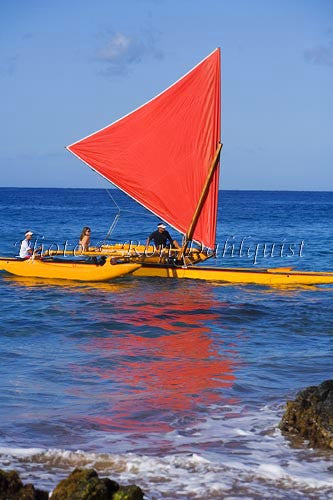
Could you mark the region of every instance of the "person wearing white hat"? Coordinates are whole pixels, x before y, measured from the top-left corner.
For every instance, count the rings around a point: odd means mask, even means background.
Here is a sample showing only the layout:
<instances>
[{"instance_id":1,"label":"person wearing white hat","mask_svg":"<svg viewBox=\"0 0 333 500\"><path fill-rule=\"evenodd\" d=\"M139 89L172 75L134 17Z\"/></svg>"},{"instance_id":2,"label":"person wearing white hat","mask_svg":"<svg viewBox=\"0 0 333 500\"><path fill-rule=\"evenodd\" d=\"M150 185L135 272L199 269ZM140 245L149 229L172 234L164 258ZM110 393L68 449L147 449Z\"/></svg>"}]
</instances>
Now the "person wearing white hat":
<instances>
[{"instance_id":1,"label":"person wearing white hat","mask_svg":"<svg viewBox=\"0 0 333 500\"><path fill-rule=\"evenodd\" d=\"M169 244L173 246L173 248L180 248L178 243L177 241L172 239L171 235L169 233L166 229L166 227L163 223L159 223L157 226L157 230L150 234L148 238L146 243L146 247L148 247L151 240L152 241L153 241L155 246L158 248L163 248L167 246L167 244Z\"/></svg>"},{"instance_id":2,"label":"person wearing white hat","mask_svg":"<svg viewBox=\"0 0 333 500\"><path fill-rule=\"evenodd\" d=\"M21 241L23 242L21 244L19 256L23 259L27 259L31 257L33 253L33 250L31 246L31 240L33 233L32 231L27 231L25 234L25 239Z\"/></svg>"}]
</instances>

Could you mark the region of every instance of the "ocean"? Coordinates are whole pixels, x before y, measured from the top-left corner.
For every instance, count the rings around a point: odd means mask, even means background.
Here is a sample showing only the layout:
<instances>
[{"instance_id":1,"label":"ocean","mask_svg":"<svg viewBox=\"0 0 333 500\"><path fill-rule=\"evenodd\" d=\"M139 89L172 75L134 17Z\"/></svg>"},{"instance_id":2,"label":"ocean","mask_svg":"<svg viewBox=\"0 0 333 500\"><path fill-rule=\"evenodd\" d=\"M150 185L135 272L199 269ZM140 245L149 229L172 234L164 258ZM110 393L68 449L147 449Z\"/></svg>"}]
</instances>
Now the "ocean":
<instances>
[{"instance_id":1,"label":"ocean","mask_svg":"<svg viewBox=\"0 0 333 500\"><path fill-rule=\"evenodd\" d=\"M22 480L49 491L76 467L94 467L102 477L107 476L124 484L135 483L144 490L148 499L333 499L333 468L332 453L310 449L304 441L287 439L278 429L285 403L304 387L332 378L333 354L333 286L278 288L250 285L235 285L204 281L125 277L106 283L84 283L21 278L0 273L1 314L0 333L0 468L19 470ZM298 269L324 271L333 270L333 192L220 191L216 257L210 260L209 265L243 267L293 267ZM111 236L112 241L144 242L159 221L118 190L0 188L1 255L17 255L20 240L28 229L34 231L34 239L46 246L76 245L82 226L89 225L92 230L92 243L102 242L119 208L120 219Z\"/></svg>"}]
</instances>

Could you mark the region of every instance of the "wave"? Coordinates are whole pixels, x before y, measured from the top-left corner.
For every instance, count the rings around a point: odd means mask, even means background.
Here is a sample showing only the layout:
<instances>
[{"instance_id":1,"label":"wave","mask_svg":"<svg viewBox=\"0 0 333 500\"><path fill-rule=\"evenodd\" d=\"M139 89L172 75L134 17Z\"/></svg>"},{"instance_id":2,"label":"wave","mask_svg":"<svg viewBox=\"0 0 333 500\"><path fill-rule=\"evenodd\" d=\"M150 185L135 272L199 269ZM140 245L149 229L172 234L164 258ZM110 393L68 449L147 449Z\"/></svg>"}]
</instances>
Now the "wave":
<instances>
[{"instance_id":1,"label":"wave","mask_svg":"<svg viewBox=\"0 0 333 500\"><path fill-rule=\"evenodd\" d=\"M158 456L135 453L96 452L79 450L7 447L0 447L0 467L4 469L16 469L24 482L29 481L41 488L51 490L76 467L94 468L102 478L107 476L123 484L136 484L144 490L148 499L180 499L255 498L293 499L297 498L322 499L333 498L333 484L329 453L314 451L303 446L296 449L290 447L277 428L271 425L270 420L274 413L276 419L276 409L266 407L261 410L261 415L229 415L230 419L224 422L218 452L200 453L181 451ZM212 439L212 426L215 434L219 431L215 419L208 420L199 432L189 428L183 435L174 436L174 439L183 440L183 448L189 448L195 437L204 446L206 440ZM265 423L265 430L260 423L260 416Z\"/></svg>"}]
</instances>

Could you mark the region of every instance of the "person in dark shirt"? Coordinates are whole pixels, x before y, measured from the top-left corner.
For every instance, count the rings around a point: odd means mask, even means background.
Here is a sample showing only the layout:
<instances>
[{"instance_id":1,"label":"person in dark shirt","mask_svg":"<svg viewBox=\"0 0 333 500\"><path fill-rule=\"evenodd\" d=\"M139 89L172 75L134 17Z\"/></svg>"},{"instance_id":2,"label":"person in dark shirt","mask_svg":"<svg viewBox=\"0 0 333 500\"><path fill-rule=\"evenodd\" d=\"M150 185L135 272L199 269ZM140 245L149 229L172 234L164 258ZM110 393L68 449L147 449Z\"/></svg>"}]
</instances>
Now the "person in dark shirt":
<instances>
[{"instance_id":1,"label":"person in dark shirt","mask_svg":"<svg viewBox=\"0 0 333 500\"><path fill-rule=\"evenodd\" d=\"M174 248L180 248L177 241L172 239L172 238L169 233L166 229L166 227L163 223L159 223L157 227L157 230L150 234L148 238L146 243L146 247L148 247L151 240L152 241L154 242L155 247L159 248L163 248L167 246L167 245L171 245Z\"/></svg>"}]
</instances>

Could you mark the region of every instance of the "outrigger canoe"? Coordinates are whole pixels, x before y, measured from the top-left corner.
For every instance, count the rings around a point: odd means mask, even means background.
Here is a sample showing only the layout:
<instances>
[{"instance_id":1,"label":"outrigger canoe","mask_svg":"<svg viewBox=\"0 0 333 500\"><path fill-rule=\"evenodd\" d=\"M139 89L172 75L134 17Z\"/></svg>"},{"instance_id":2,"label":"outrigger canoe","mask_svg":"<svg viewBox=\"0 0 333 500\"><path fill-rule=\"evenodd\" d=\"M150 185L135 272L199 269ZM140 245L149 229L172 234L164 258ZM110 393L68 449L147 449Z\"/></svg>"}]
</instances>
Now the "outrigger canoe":
<instances>
[{"instance_id":1,"label":"outrigger canoe","mask_svg":"<svg viewBox=\"0 0 333 500\"><path fill-rule=\"evenodd\" d=\"M28 277L51 278L94 282L101 281L107 281L131 273L140 267L139 263L118 262L114 263L113 257L108 257L100 263L97 261L86 262L88 261L60 260L54 259L46 260L35 258L25 260L1 257L0 260L0 270L19 276Z\"/></svg>"},{"instance_id":2,"label":"outrigger canoe","mask_svg":"<svg viewBox=\"0 0 333 500\"><path fill-rule=\"evenodd\" d=\"M182 234L182 249L174 251L172 257L148 254L139 254L123 245L106 245L100 249L108 255L127 255L129 259L142 265L133 274L134 276L201 279L237 283L253 283L271 285L307 285L333 283L333 273L299 271L288 268L264 269L203 267L199 264L209 257L205 252L189 249L193 241L209 251L212 256L216 247L216 231L221 144L221 74L220 49L217 48L185 75L164 91L137 109L105 127L69 145L67 149L94 170L177 231Z\"/></svg>"}]
</instances>

